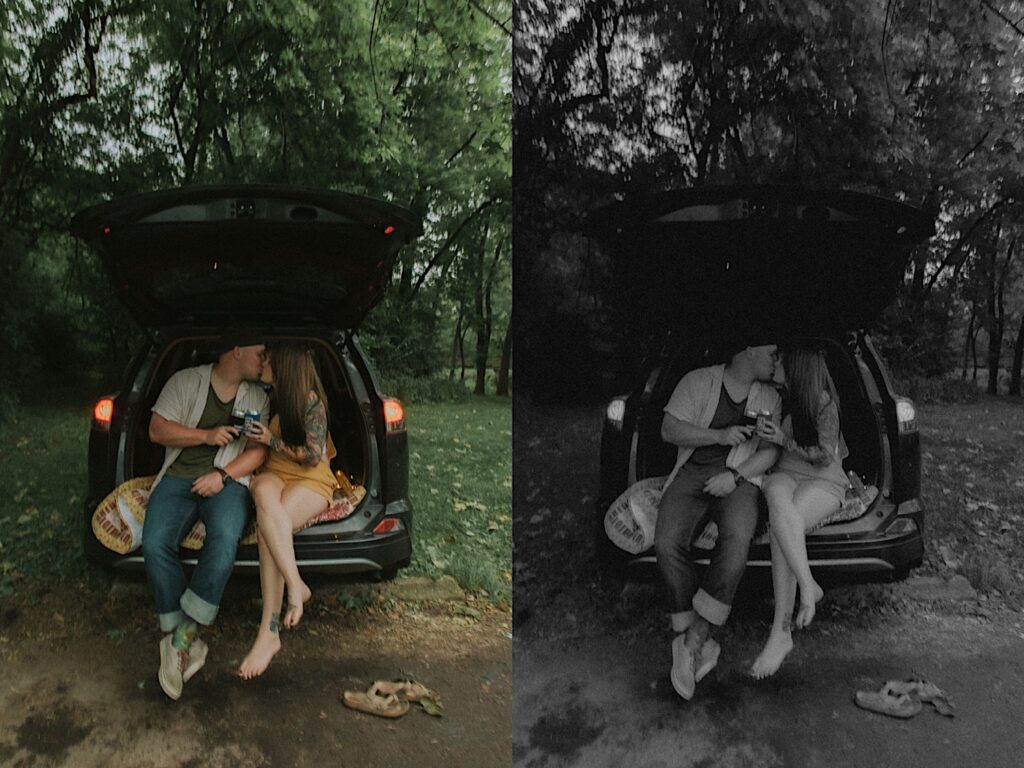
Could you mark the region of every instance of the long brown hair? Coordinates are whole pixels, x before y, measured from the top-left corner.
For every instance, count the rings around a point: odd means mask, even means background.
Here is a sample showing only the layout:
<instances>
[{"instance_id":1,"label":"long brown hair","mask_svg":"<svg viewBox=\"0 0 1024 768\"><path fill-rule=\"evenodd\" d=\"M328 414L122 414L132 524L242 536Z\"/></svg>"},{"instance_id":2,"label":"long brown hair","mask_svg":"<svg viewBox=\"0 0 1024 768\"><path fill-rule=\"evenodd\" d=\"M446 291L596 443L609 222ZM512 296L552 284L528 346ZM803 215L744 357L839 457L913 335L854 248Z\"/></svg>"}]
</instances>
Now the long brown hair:
<instances>
[{"instance_id":1,"label":"long brown hair","mask_svg":"<svg viewBox=\"0 0 1024 768\"><path fill-rule=\"evenodd\" d=\"M783 362L789 399L789 409L792 417L793 435L795 441L798 445L808 447L817 445L819 438L817 427L817 418L822 408L821 397L822 392L827 393L831 401L839 407L838 397L826 364L824 354L821 350L804 346L795 346L783 350Z\"/></svg>"},{"instance_id":2,"label":"long brown hair","mask_svg":"<svg viewBox=\"0 0 1024 768\"><path fill-rule=\"evenodd\" d=\"M315 368L310 351L301 345L293 343L279 343L267 347L273 371L273 383L275 405L280 420L281 438L288 446L303 446L306 442L305 418L309 405L309 393L314 392L326 410L327 402L324 388Z\"/></svg>"}]
</instances>

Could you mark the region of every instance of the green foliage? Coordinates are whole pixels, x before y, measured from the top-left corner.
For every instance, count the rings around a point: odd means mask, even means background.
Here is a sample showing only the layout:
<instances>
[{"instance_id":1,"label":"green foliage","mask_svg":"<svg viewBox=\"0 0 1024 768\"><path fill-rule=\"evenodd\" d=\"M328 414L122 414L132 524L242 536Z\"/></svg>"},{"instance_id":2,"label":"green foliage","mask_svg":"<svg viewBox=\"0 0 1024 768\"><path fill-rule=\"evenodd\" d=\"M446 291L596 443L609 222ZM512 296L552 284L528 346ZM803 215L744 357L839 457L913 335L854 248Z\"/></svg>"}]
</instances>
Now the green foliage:
<instances>
[{"instance_id":1,"label":"green foliage","mask_svg":"<svg viewBox=\"0 0 1024 768\"><path fill-rule=\"evenodd\" d=\"M511 65L510 4L505 0L455 4L434 0L413 4L391 0L370 5L350 0L288 2L153 0L124 3L71 0L56 10L36 0L13 0L0 13L0 184L0 274L14 301L3 309L4 327L14 329L13 338L0 343L4 369L22 372L48 351L40 335L21 332L34 327L55 331L73 360L93 362L74 371L122 360L138 332L116 307L93 255L81 252L66 235L67 221L76 210L105 198L171 186L227 182L277 182L337 189L388 199L411 208L425 220L426 235L402 253L395 301L379 309L366 336L376 339L383 367L410 374L437 370L462 300L463 287L451 288L459 264L473 253L470 235L486 222L494 237L508 239L508 202L511 196L510 135ZM499 306L511 304L508 280L494 283ZM0 380L0 390L17 391L25 377Z\"/></svg>"},{"instance_id":2,"label":"green foliage","mask_svg":"<svg viewBox=\"0 0 1024 768\"><path fill-rule=\"evenodd\" d=\"M438 309L427 300L407 303L392 295L388 295L365 320L358 334L360 343L383 376L428 377L441 366L441 359L437 341L440 319Z\"/></svg>"},{"instance_id":3,"label":"green foliage","mask_svg":"<svg viewBox=\"0 0 1024 768\"><path fill-rule=\"evenodd\" d=\"M890 357L908 374L945 371L958 324L966 325L972 305L998 353L1000 329L1023 310L1020 272L1010 254L1021 236L1018 206L1024 184L1024 95L1018 75L1022 52L1020 27L1013 21L1024 7L1016 1L996 12L989 3L875 3L868 0L744 2L574 1L560 6L527 0L519 4L514 124L517 162L517 290L559 308L591 315L600 303L593 277L602 267L590 253L581 254L580 215L618 193L711 183L793 182L815 187L839 186L908 201L936 215L938 234L909 266L905 301L884 319ZM552 286L576 293L567 302Z\"/></svg>"},{"instance_id":4,"label":"green foliage","mask_svg":"<svg viewBox=\"0 0 1024 768\"><path fill-rule=\"evenodd\" d=\"M975 382L958 378L938 377L911 376L903 378L895 378L894 383L897 392L920 404L948 404L977 403L982 397L982 390Z\"/></svg>"},{"instance_id":5,"label":"green foliage","mask_svg":"<svg viewBox=\"0 0 1024 768\"><path fill-rule=\"evenodd\" d=\"M407 404L424 403L463 403L470 400L470 391L464 382L445 378L429 377L411 377L398 375L390 377L384 377L383 384L386 393L395 397Z\"/></svg>"},{"instance_id":6,"label":"green foliage","mask_svg":"<svg viewBox=\"0 0 1024 768\"><path fill-rule=\"evenodd\" d=\"M950 297L946 291L938 291L917 303L902 296L885 310L872 334L872 340L887 362L892 373L899 377L942 377L952 366L954 361L948 342L952 320L950 313Z\"/></svg>"}]
</instances>

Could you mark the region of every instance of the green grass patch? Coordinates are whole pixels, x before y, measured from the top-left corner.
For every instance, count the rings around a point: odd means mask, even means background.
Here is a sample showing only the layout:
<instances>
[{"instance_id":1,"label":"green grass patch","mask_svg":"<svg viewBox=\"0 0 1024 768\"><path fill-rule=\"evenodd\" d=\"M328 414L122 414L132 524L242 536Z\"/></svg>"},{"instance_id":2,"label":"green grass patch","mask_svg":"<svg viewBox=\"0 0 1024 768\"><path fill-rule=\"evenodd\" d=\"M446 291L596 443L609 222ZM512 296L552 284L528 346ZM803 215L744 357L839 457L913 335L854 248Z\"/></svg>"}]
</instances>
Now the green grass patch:
<instances>
[{"instance_id":1,"label":"green grass patch","mask_svg":"<svg viewBox=\"0 0 1024 768\"><path fill-rule=\"evenodd\" d=\"M407 404L406 418L410 436L410 484L415 511L413 564L405 573L453 576L465 588L503 602L511 599L511 401L507 398L473 397L462 403ZM62 584L107 578L86 563L82 549L84 518L82 507L87 480L88 405L69 406L59 401L47 405L22 405L13 421L0 428L0 598L58 587Z\"/></svg>"},{"instance_id":2,"label":"green grass patch","mask_svg":"<svg viewBox=\"0 0 1024 768\"><path fill-rule=\"evenodd\" d=\"M83 504L87 478L88 407L25 405L19 408L13 420L0 428L0 598L57 586L100 576L86 564L82 550Z\"/></svg>"},{"instance_id":3,"label":"green grass patch","mask_svg":"<svg viewBox=\"0 0 1024 768\"><path fill-rule=\"evenodd\" d=\"M410 484L415 513L414 557L411 572L433 575L450 574L466 589L485 593L497 601L511 600L511 556L512 538L511 515L511 402L508 398L476 397L465 403L408 405L406 416L410 445Z\"/></svg>"},{"instance_id":4,"label":"green grass patch","mask_svg":"<svg viewBox=\"0 0 1024 768\"><path fill-rule=\"evenodd\" d=\"M918 421L922 437L922 494L925 505L926 568L946 575L961 573L980 591L1024 597L1024 475L1021 468L1020 447L1024 438L1024 410L1019 399L983 395L977 403L918 406Z\"/></svg>"}]
</instances>

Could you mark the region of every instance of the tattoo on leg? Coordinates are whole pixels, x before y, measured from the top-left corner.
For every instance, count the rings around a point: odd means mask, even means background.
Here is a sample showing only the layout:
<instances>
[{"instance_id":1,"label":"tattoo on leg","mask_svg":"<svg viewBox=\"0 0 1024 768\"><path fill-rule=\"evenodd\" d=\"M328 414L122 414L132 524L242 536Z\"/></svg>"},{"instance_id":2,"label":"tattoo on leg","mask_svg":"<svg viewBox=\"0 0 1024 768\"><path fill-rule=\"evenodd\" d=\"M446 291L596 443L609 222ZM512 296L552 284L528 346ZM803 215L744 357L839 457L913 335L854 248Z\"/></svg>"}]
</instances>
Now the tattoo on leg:
<instances>
[{"instance_id":1,"label":"tattoo on leg","mask_svg":"<svg viewBox=\"0 0 1024 768\"><path fill-rule=\"evenodd\" d=\"M792 630L793 625L793 621L792 616L784 619L782 623L782 627L783 631L788 632Z\"/></svg>"},{"instance_id":2,"label":"tattoo on leg","mask_svg":"<svg viewBox=\"0 0 1024 768\"><path fill-rule=\"evenodd\" d=\"M279 633L281 625L281 613L273 613L270 619L269 628L272 633Z\"/></svg>"}]
</instances>

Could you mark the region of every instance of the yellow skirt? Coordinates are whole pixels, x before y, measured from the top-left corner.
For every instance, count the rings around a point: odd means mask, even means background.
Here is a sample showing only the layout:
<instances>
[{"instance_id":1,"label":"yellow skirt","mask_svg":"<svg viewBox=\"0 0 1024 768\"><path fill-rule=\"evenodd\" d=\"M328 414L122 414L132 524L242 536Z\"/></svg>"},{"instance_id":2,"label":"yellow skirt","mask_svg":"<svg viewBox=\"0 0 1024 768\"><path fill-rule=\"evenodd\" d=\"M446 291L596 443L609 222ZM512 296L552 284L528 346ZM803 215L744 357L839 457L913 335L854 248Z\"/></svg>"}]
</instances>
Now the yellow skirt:
<instances>
[{"instance_id":1,"label":"yellow skirt","mask_svg":"<svg viewBox=\"0 0 1024 768\"><path fill-rule=\"evenodd\" d=\"M305 487L325 497L329 506L333 499L334 490L338 487L337 481L331 469L330 459L336 456L336 450L329 433L327 439L327 455L314 467L303 466L272 449L261 471L272 473L283 481L286 489L294 485ZM278 418L275 414L268 428L275 436L280 437L280 427Z\"/></svg>"}]
</instances>

